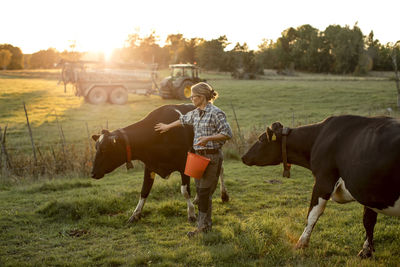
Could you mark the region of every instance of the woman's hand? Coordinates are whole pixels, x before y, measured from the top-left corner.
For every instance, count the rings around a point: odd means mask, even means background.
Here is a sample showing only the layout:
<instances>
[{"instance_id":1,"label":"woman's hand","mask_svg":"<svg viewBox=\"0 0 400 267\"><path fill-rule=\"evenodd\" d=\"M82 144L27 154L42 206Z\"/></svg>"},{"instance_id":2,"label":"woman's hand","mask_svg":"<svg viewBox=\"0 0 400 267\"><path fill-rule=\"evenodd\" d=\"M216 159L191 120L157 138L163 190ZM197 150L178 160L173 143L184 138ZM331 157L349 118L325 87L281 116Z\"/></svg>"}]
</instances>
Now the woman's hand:
<instances>
[{"instance_id":1,"label":"woman's hand","mask_svg":"<svg viewBox=\"0 0 400 267\"><path fill-rule=\"evenodd\" d=\"M198 139L198 143L194 145L200 146L204 146L202 147L206 146L207 142L208 144L209 138L208 136L203 136L205 137L201 137Z\"/></svg>"},{"instance_id":2,"label":"woman's hand","mask_svg":"<svg viewBox=\"0 0 400 267\"><path fill-rule=\"evenodd\" d=\"M170 129L168 124L161 123L157 123L159 124L156 124L154 128L155 130L156 131L157 131L161 133L167 132Z\"/></svg>"}]
</instances>

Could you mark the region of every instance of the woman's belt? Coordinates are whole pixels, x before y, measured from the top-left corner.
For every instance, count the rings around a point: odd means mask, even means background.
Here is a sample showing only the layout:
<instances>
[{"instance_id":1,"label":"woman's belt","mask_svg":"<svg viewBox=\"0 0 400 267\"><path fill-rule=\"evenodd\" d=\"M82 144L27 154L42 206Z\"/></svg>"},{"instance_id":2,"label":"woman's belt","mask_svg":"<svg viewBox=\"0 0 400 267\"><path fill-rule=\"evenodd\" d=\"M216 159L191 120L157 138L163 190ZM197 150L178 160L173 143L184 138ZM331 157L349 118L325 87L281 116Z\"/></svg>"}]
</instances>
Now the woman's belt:
<instances>
[{"instance_id":1,"label":"woman's belt","mask_svg":"<svg viewBox=\"0 0 400 267\"><path fill-rule=\"evenodd\" d=\"M195 153L200 155L213 154L218 154L220 151L220 149L204 149L200 150L195 150Z\"/></svg>"}]
</instances>

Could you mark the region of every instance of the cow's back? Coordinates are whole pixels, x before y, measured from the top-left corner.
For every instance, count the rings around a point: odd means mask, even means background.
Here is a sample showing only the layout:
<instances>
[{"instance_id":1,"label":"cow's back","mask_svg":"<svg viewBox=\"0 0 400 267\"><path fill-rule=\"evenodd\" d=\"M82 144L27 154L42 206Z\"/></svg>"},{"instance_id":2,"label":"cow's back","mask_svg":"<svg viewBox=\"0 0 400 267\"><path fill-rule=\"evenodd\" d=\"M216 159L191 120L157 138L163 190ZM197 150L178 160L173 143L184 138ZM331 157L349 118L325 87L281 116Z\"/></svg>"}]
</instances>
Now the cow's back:
<instances>
[{"instance_id":1,"label":"cow's back","mask_svg":"<svg viewBox=\"0 0 400 267\"><path fill-rule=\"evenodd\" d=\"M193 105L185 104L180 105L165 105L158 108L149 113L144 119L125 128L127 132L132 138L134 143L133 152L136 158L142 161L153 171L164 177L174 171L183 171L185 165L187 153L191 148L193 143L193 130L192 126L175 127L164 133L157 132L154 128L157 123L163 123L168 124L179 119L180 115L185 114L195 108Z\"/></svg>"}]
</instances>

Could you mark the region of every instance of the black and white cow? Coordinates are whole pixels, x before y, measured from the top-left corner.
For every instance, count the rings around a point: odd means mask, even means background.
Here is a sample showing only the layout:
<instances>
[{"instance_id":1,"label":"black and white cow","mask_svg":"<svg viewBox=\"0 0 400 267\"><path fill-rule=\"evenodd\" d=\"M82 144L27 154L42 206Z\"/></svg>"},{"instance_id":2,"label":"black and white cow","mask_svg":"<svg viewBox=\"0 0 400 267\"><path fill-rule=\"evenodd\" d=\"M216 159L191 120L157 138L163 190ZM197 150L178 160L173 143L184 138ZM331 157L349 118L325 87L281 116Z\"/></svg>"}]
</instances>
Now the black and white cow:
<instances>
[{"instance_id":1,"label":"black and white cow","mask_svg":"<svg viewBox=\"0 0 400 267\"><path fill-rule=\"evenodd\" d=\"M195 210L192 202L190 198L190 177L184 174L187 153L192 147L194 133L192 126L178 127L172 129L166 133L160 134L154 130L154 125L160 122L165 123L169 123L178 119L181 114L185 114L195 108L192 104L184 104L182 105L166 105L158 108L151 112L143 119L127 127L110 132L106 130L102 131L101 135L93 135L92 137L96 142L96 154L93 165L92 172L92 178L98 179L102 178L106 174L111 172L118 167L126 163L128 168L132 167L131 160L140 160L145 164L144 179L142 186L140 199L135 210L129 220L129 222L137 221L140 218L143 207L152 187L156 173L163 178L168 178L171 173L175 171L180 172L182 181L181 191L187 202L188 220L195 221ZM221 199L226 202L229 198L226 191L222 173L220 177L221 185Z\"/></svg>"},{"instance_id":2,"label":"black and white cow","mask_svg":"<svg viewBox=\"0 0 400 267\"><path fill-rule=\"evenodd\" d=\"M363 258L370 257L374 251L373 240L373 233L378 213L394 216L400 216L400 121L393 118L385 117L368 118L359 116L345 115L331 117L319 123L295 128L284 128L278 121L267 128L266 132L260 135L259 139L241 159L247 165L255 165L259 166L276 165L282 163L295 164L310 169L315 177L315 182L307 218L307 225L296 246L298 248L302 248L308 245L311 233L319 217L323 212L327 202L330 198L334 201L344 203L355 200L364 205L363 223L366 231L366 239L362 249L358 255Z\"/></svg>"}]
</instances>

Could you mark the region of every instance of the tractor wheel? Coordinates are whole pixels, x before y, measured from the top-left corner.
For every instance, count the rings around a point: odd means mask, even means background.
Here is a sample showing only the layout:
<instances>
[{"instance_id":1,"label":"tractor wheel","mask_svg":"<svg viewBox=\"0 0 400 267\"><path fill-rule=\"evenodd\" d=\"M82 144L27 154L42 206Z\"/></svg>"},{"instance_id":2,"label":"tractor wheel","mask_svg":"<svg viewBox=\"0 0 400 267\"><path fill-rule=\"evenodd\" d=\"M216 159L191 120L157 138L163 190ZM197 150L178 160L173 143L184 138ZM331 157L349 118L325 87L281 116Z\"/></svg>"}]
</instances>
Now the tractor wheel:
<instances>
[{"instance_id":1,"label":"tractor wheel","mask_svg":"<svg viewBox=\"0 0 400 267\"><path fill-rule=\"evenodd\" d=\"M87 96L88 103L89 102L93 104L102 104L106 102L107 98L107 93L105 88L101 87L94 87L89 93Z\"/></svg>"},{"instance_id":2,"label":"tractor wheel","mask_svg":"<svg viewBox=\"0 0 400 267\"><path fill-rule=\"evenodd\" d=\"M122 105L126 103L128 99L128 93L126 89L122 87L118 87L114 89L113 89L110 94L109 97L109 101L113 104Z\"/></svg>"},{"instance_id":3,"label":"tractor wheel","mask_svg":"<svg viewBox=\"0 0 400 267\"><path fill-rule=\"evenodd\" d=\"M187 80L182 83L181 87L177 88L176 93L176 97L179 99L183 100L187 100L190 98L191 94L191 87L193 84L194 83L188 80Z\"/></svg>"},{"instance_id":4,"label":"tractor wheel","mask_svg":"<svg viewBox=\"0 0 400 267\"><path fill-rule=\"evenodd\" d=\"M173 99L174 97L173 93L170 86L164 86L160 88L160 96L164 99Z\"/></svg>"}]
</instances>

